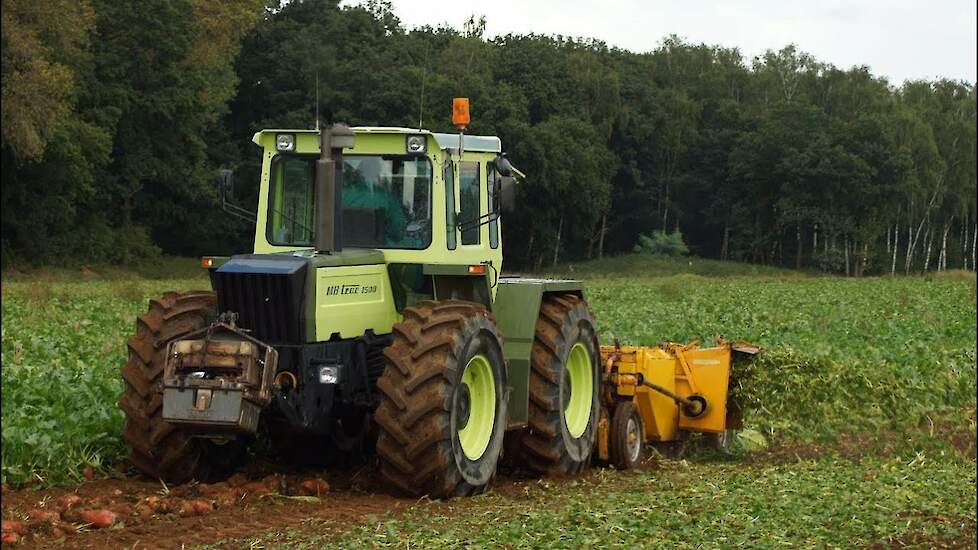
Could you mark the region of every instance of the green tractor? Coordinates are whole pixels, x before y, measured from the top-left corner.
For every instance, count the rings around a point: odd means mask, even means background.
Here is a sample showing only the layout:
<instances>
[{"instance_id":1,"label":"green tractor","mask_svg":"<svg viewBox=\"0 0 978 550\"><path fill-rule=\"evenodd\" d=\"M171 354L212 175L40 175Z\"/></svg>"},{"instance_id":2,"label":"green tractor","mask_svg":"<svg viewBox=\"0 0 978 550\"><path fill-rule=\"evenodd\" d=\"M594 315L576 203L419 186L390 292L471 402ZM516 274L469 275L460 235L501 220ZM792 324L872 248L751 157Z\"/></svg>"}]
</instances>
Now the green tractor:
<instances>
[{"instance_id":1,"label":"green tractor","mask_svg":"<svg viewBox=\"0 0 978 550\"><path fill-rule=\"evenodd\" d=\"M374 447L382 476L405 493L443 497L480 493L491 482L504 448L509 461L541 473L576 474L590 463L599 417L599 350L594 323L579 282L502 276L502 221L514 202L517 171L508 161L497 137L433 133L417 129L332 125L319 130L263 130L252 139L262 150L262 167L253 254L203 258L213 290L169 293L151 302L128 343L129 359L122 371L126 391L118 403L125 414L123 437L130 447L132 463L146 475L172 482L219 477L244 456L244 443L261 430L273 444L305 446L324 441L345 452ZM221 201L232 191L232 174L222 172ZM228 202L226 209L241 215L249 214Z\"/></svg>"}]
</instances>

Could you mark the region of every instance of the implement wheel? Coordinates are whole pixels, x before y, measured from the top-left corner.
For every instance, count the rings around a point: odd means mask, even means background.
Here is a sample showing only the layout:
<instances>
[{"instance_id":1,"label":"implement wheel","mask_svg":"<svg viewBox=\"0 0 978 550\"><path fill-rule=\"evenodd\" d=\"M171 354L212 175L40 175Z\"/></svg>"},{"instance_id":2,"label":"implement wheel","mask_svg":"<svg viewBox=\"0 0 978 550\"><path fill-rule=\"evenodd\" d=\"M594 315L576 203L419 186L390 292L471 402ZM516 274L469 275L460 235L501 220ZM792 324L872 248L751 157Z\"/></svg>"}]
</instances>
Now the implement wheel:
<instances>
[{"instance_id":1,"label":"implement wheel","mask_svg":"<svg viewBox=\"0 0 978 550\"><path fill-rule=\"evenodd\" d=\"M639 410L633 402L626 401L618 404L615 408L610 430L610 445L609 451L612 464L618 469L623 470L631 469L643 459L644 437L644 425Z\"/></svg>"},{"instance_id":2,"label":"implement wheel","mask_svg":"<svg viewBox=\"0 0 978 550\"><path fill-rule=\"evenodd\" d=\"M388 365L378 381L381 402L374 416L379 432L376 448L382 476L399 489L410 494L437 497L461 496L482 493L494 475L502 446L507 414L507 385L501 338L490 311L478 304L456 300L422 301L404 310L404 321L394 325L394 341L384 352Z\"/></svg>"},{"instance_id":3,"label":"implement wheel","mask_svg":"<svg viewBox=\"0 0 978 550\"><path fill-rule=\"evenodd\" d=\"M216 316L217 299L214 293L209 291L193 291L182 293L170 292L150 301L148 312L138 317L136 334L128 340L129 359L120 371L126 387L118 403L125 416L122 435L130 450L130 462L147 476L173 483L180 483L193 479L205 480L224 473L222 466L230 467L231 463L241 452L240 442L235 441L220 445L190 438L171 424L162 420L162 383L166 344L184 334L207 326Z\"/></svg>"},{"instance_id":4,"label":"implement wheel","mask_svg":"<svg viewBox=\"0 0 978 550\"><path fill-rule=\"evenodd\" d=\"M589 463L596 438L599 413L598 344L593 320L585 302L578 295L545 295L537 320L531 356L528 428L513 434L522 464L538 472L563 475L580 473Z\"/></svg>"}]
</instances>

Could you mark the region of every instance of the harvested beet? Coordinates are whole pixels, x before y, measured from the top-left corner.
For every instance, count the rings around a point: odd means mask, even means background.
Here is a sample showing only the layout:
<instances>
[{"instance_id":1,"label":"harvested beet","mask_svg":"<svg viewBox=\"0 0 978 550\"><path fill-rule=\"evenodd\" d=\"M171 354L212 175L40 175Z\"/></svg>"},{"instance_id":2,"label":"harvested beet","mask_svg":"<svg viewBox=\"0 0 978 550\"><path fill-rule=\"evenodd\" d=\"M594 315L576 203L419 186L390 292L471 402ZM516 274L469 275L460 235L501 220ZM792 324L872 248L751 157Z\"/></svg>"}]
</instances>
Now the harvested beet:
<instances>
[{"instance_id":1,"label":"harvested beet","mask_svg":"<svg viewBox=\"0 0 978 550\"><path fill-rule=\"evenodd\" d=\"M183 501L179 508L178 513L181 517L190 517L198 515L193 501L187 501Z\"/></svg>"},{"instance_id":2,"label":"harvested beet","mask_svg":"<svg viewBox=\"0 0 978 550\"><path fill-rule=\"evenodd\" d=\"M323 478L314 478L302 482L300 486L302 494L313 496L319 496L327 493L331 490L329 485Z\"/></svg>"},{"instance_id":3,"label":"harvested beet","mask_svg":"<svg viewBox=\"0 0 978 550\"><path fill-rule=\"evenodd\" d=\"M33 509L28 512L29 517L32 521L41 522L54 523L61 521L61 517L58 511L37 509Z\"/></svg>"},{"instance_id":4,"label":"harvested beet","mask_svg":"<svg viewBox=\"0 0 978 550\"><path fill-rule=\"evenodd\" d=\"M245 492L254 494L259 495L266 494L273 491L261 481L253 481L255 482L250 482L241 487Z\"/></svg>"},{"instance_id":5,"label":"harvested beet","mask_svg":"<svg viewBox=\"0 0 978 550\"><path fill-rule=\"evenodd\" d=\"M243 486L248 483L248 479L246 475L240 472L233 474L227 481L227 484L231 487L239 487Z\"/></svg>"},{"instance_id":6,"label":"harvested beet","mask_svg":"<svg viewBox=\"0 0 978 550\"><path fill-rule=\"evenodd\" d=\"M76 505L82 501L81 497L75 494L69 494L62 497L58 500L58 505L63 509L68 509Z\"/></svg>"},{"instance_id":7,"label":"harvested beet","mask_svg":"<svg viewBox=\"0 0 978 550\"><path fill-rule=\"evenodd\" d=\"M95 528L105 528L114 524L117 519L117 514L107 509L102 509L98 510L84 510L79 512L79 516L85 523L89 523Z\"/></svg>"},{"instance_id":8,"label":"harvested beet","mask_svg":"<svg viewBox=\"0 0 978 550\"><path fill-rule=\"evenodd\" d=\"M26 526L23 522L14 520L5 520L0 521L0 531L5 533L10 532L16 533L18 535L26 535L28 531Z\"/></svg>"},{"instance_id":9,"label":"harvested beet","mask_svg":"<svg viewBox=\"0 0 978 550\"><path fill-rule=\"evenodd\" d=\"M14 545L18 543L20 536L16 532L10 531L3 531L0 537L0 541L5 545Z\"/></svg>"},{"instance_id":10,"label":"harvested beet","mask_svg":"<svg viewBox=\"0 0 978 550\"><path fill-rule=\"evenodd\" d=\"M196 512L201 515L211 512L215 509L214 503L206 500L197 500L193 501Z\"/></svg>"},{"instance_id":11,"label":"harvested beet","mask_svg":"<svg viewBox=\"0 0 978 550\"><path fill-rule=\"evenodd\" d=\"M213 497L219 494L227 488L226 484L222 483L217 483L215 484L200 484L198 487L198 492L201 496L208 497Z\"/></svg>"}]
</instances>

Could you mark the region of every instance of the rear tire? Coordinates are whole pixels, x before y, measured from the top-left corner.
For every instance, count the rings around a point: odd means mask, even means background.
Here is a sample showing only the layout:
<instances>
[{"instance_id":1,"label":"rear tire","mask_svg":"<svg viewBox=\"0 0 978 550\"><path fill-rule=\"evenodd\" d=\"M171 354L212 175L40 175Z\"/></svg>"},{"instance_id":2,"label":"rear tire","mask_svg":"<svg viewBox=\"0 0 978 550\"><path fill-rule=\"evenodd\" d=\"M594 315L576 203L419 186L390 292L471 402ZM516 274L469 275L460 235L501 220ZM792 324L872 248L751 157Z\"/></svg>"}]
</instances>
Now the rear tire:
<instances>
[{"instance_id":1,"label":"rear tire","mask_svg":"<svg viewBox=\"0 0 978 550\"><path fill-rule=\"evenodd\" d=\"M615 409L610 430L610 442L609 449L611 462L617 469L624 470L631 469L642 461L644 445L644 425L639 410L633 402L629 401L619 402Z\"/></svg>"},{"instance_id":2,"label":"rear tire","mask_svg":"<svg viewBox=\"0 0 978 550\"><path fill-rule=\"evenodd\" d=\"M387 366L377 385L381 393L381 402L374 416L379 432L376 448L382 476L405 493L437 497L464 496L483 492L495 474L507 419L507 385L501 338L490 311L478 304L456 300L422 301L404 310L402 322L394 325L394 342L384 351Z\"/></svg>"},{"instance_id":3,"label":"rear tire","mask_svg":"<svg viewBox=\"0 0 978 550\"><path fill-rule=\"evenodd\" d=\"M126 387L118 403L125 416L122 435L130 450L130 461L142 474L171 483L180 483L194 479L206 479L223 474L243 452L240 441L231 441L224 445L216 445L203 440L192 439L162 418L162 383L166 344L181 335L206 327L217 315L217 296L211 291L191 291L182 293L168 292L161 297L150 301L148 312L138 317L136 334L128 340L129 359L120 371Z\"/></svg>"},{"instance_id":4,"label":"rear tire","mask_svg":"<svg viewBox=\"0 0 978 550\"><path fill-rule=\"evenodd\" d=\"M598 343L592 317L584 300L574 294L546 295L542 302L536 325L534 342L531 354L528 427L511 435L518 442L513 446L519 449L518 464L526 466L539 473L570 475L579 473L589 465L596 438L599 415L599 388L598 367L600 363Z\"/></svg>"}]
</instances>

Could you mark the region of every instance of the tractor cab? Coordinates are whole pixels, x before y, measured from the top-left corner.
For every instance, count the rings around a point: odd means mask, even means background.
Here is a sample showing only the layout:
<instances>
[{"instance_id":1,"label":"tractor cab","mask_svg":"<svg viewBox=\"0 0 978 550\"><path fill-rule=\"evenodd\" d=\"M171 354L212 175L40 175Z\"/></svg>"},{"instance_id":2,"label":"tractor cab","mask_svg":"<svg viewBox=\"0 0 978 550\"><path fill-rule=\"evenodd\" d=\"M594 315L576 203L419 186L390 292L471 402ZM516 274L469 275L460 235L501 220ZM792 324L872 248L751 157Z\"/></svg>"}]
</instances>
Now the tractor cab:
<instances>
[{"instance_id":1,"label":"tractor cab","mask_svg":"<svg viewBox=\"0 0 978 550\"><path fill-rule=\"evenodd\" d=\"M256 133L252 141L262 148L262 166L253 253L213 261L211 276L221 307L237 311L243 324L253 326L258 337L273 337L272 342L295 344L361 336L366 330L387 334L405 308L425 299L461 299L491 305L502 264L501 211L511 200L514 170L503 154L498 137L432 133L424 130L389 127L348 127L337 125L317 130L264 130ZM261 290L241 292L231 289L266 277L291 290L288 297L277 299L290 309L287 315L273 307L274 299L256 302ZM285 283L284 271L294 272L296 282Z\"/></svg>"},{"instance_id":2,"label":"tractor cab","mask_svg":"<svg viewBox=\"0 0 978 550\"><path fill-rule=\"evenodd\" d=\"M504 179L512 176L497 137L433 133L416 129L385 127L352 127L351 147L334 148L336 202L328 213L335 237L328 254L341 254L348 249L381 251L388 263L491 265L498 270L502 261L500 230L501 191ZM252 141L264 150L254 246L255 253L316 251L316 163L321 157L321 132L309 130L266 130L256 133Z\"/></svg>"}]
</instances>

